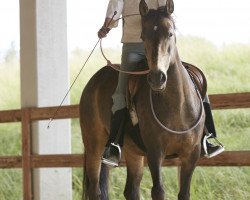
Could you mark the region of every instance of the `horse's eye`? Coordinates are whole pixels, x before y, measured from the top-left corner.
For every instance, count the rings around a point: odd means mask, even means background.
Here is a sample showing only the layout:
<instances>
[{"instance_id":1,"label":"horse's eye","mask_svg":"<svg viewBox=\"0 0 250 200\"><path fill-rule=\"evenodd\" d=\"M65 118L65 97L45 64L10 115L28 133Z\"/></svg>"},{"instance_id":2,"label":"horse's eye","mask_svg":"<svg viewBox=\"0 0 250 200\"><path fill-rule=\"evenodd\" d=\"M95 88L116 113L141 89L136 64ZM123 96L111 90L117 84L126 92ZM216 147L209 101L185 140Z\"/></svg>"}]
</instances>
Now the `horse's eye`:
<instances>
[{"instance_id":1,"label":"horse's eye","mask_svg":"<svg viewBox=\"0 0 250 200\"><path fill-rule=\"evenodd\" d=\"M168 35L169 38L173 36L173 33L171 32L169 32Z\"/></svg>"}]
</instances>

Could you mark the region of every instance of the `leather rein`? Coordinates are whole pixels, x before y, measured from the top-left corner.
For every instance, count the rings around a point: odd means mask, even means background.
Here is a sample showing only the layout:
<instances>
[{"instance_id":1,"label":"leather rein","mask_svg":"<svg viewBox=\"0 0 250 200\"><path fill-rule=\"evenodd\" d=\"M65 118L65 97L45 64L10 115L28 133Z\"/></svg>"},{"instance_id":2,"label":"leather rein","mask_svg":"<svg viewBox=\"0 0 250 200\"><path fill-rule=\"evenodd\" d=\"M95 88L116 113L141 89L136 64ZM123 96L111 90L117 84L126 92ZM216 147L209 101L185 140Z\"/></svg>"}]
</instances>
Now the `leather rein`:
<instances>
[{"instance_id":1,"label":"leather rein","mask_svg":"<svg viewBox=\"0 0 250 200\"><path fill-rule=\"evenodd\" d=\"M200 107L201 107L198 119L191 127L185 130L183 130L177 131L169 128L165 125L163 125L161 121L160 121L156 115L155 111L154 110L152 96L152 89L150 88L149 94L150 104L151 110L154 117L156 121L165 131L170 132L174 134L182 134L187 133L191 131L197 127L201 121L204 111L203 102L200 94L197 88L195 88L197 95L199 98L200 103Z\"/></svg>"},{"instance_id":2,"label":"leather rein","mask_svg":"<svg viewBox=\"0 0 250 200\"><path fill-rule=\"evenodd\" d=\"M102 37L100 40L100 49L102 54L104 58L107 62L107 66L109 66L115 70L119 72L128 74L137 75L141 75L149 73L150 70L149 69L141 71L127 71L120 69L120 65L114 64L105 56L102 46ZM113 21L111 24L113 24L120 20L121 19L122 19L133 16L140 15L138 14L131 14L129 15L123 16Z\"/></svg>"},{"instance_id":3,"label":"leather rein","mask_svg":"<svg viewBox=\"0 0 250 200\"><path fill-rule=\"evenodd\" d=\"M102 38L100 41L100 49L102 54L104 58L107 62L107 66L109 66L115 70L119 72L128 74L137 75L141 75L148 74L150 70L149 69L141 71L128 71L122 70L119 66L121 65L114 64L105 56L102 46Z\"/></svg>"}]
</instances>

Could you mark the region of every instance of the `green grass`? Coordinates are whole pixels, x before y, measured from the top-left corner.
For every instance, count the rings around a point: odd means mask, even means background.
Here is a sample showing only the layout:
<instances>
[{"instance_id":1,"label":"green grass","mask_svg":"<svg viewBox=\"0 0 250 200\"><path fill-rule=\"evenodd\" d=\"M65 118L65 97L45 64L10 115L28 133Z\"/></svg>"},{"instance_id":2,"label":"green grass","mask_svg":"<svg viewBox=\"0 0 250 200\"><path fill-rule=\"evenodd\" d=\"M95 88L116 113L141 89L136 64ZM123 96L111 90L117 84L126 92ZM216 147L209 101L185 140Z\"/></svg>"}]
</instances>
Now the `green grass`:
<instances>
[{"instance_id":1,"label":"green grass","mask_svg":"<svg viewBox=\"0 0 250 200\"><path fill-rule=\"evenodd\" d=\"M250 173L249 167L197 167L194 173L191 186L191 200L196 200L248 200L250 197L249 185L250 183L249 177ZM125 186L126 168L116 168L111 171L110 178L110 187L112 187L112 190L110 190L110 199L119 199L124 200L123 191ZM165 167L162 171L164 186L166 194L168 200L176 200L178 192L177 171L176 167ZM145 167L143 179L141 185L141 199L146 200L150 199L151 190L152 184L150 173L147 167ZM74 179L75 191L75 199L80 199L81 183L81 179L82 175L81 171L78 169L74 171L77 175Z\"/></svg>"},{"instance_id":2,"label":"green grass","mask_svg":"<svg viewBox=\"0 0 250 200\"><path fill-rule=\"evenodd\" d=\"M21 169L1 169L0 172L0 199L3 200L21 200L22 198L22 174Z\"/></svg>"},{"instance_id":3,"label":"green grass","mask_svg":"<svg viewBox=\"0 0 250 200\"><path fill-rule=\"evenodd\" d=\"M249 92L250 88L250 45L235 44L218 48L208 41L201 38L188 36L179 38L177 42L180 55L183 61L189 62L201 68L206 74L208 81L208 88L209 94L244 92ZM250 167L197 167L194 173L191 190L191 200L246 200L250 199ZM217 110L213 111L215 121L219 139L226 146L226 150L250 150L250 109L237 109L235 110ZM15 109L20 108L20 84L18 59L15 57L0 63L0 110ZM22 199L22 173L20 169L0 169L0 200L15 200ZM21 155L21 127L19 123L7 123L5 124L0 124L0 156L13 155ZM99 50L97 49L83 70L72 89L70 96L72 104L78 104L83 88L92 75L99 69L106 64ZM125 182L126 172L125 168L112 169L110 180L110 184L112 188L110 192L110 199L124 199L123 192ZM163 175L164 185L168 199L175 200L178 192L177 177L177 169L173 167L163 169ZM70 56L69 60L71 83L78 73L89 53L89 52L77 49ZM83 153L83 148L78 118L72 121L72 153ZM82 169L73 169L73 200L81 200L82 182ZM152 183L149 171L146 167L141 187L141 192L142 200L148 200L151 192ZM120 63L120 57L121 53L119 49L106 49L105 53L110 60L115 63Z\"/></svg>"}]
</instances>

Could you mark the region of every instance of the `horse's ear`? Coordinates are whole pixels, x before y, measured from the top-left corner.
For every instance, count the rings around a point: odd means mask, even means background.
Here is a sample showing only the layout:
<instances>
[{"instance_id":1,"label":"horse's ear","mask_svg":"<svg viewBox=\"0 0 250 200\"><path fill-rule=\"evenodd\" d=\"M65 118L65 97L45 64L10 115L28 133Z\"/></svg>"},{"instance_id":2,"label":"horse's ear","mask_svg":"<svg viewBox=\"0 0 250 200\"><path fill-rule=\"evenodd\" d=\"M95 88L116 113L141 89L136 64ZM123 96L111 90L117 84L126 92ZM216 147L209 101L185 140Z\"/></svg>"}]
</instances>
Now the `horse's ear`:
<instances>
[{"instance_id":1,"label":"horse's ear","mask_svg":"<svg viewBox=\"0 0 250 200\"><path fill-rule=\"evenodd\" d=\"M146 16L149 10L147 5L145 1L146 0L141 0L139 4L139 9L141 17L142 16Z\"/></svg>"},{"instance_id":2,"label":"horse's ear","mask_svg":"<svg viewBox=\"0 0 250 200\"><path fill-rule=\"evenodd\" d=\"M174 11L174 4L173 0L167 0L166 3L166 10L165 8L166 15L171 15Z\"/></svg>"}]
</instances>

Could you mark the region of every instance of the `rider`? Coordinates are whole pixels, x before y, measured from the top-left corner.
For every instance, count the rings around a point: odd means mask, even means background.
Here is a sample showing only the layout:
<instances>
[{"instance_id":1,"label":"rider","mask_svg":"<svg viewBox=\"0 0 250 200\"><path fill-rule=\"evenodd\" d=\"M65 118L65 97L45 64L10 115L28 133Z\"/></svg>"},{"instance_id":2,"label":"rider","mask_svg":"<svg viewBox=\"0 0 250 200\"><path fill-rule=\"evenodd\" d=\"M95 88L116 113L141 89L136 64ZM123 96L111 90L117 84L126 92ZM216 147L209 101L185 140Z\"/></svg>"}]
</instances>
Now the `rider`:
<instances>
[{"instance_id":1,"label":"rider","mask_svg":"<svg viewBox=\"0 0 250 200\"><path fill-rule=\"evenodd\" d=\"M105 38L110 29L117 26L117 19L121 16L130 16L123 18L123 32L121 41L123 44L122 48L121 67L122 70L129 71L135 70L135 68L140 61L146 59L144 45L141 39L141 15L133 15L139 13L139 4L140 0L109 0L105 21L98 33L98 38ZM118 78L118 83L115 91L112 96L113 101L110 129L110 134L102 158L102 162L111 166L118 166L121 156L121 148L123 144L123 134L119 138L118 144L114 143L117 138L120 127L124 125L125 120L129 114L126 105L126 88L128 81L128 74L120 72ZM204 101L204 105L206 116L205 124L208 131L204 139L204 145L205 155L208 157L212 157L221 153L224 149L222 144L213 144L208 142L207 139L216 137L216 133L213 120L210 106L207 94ZM165 6L167 0L146 0L148 7L154 9Z\"/></svg>"}]
</instances>

